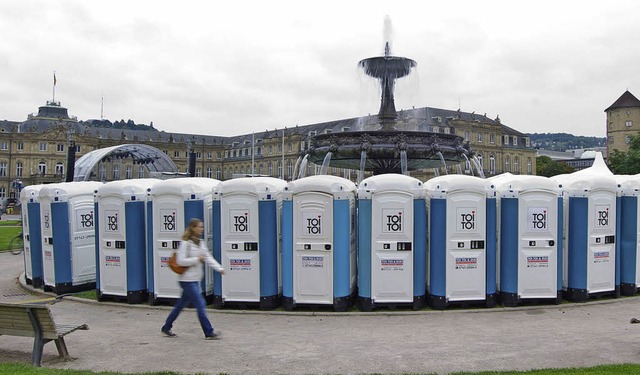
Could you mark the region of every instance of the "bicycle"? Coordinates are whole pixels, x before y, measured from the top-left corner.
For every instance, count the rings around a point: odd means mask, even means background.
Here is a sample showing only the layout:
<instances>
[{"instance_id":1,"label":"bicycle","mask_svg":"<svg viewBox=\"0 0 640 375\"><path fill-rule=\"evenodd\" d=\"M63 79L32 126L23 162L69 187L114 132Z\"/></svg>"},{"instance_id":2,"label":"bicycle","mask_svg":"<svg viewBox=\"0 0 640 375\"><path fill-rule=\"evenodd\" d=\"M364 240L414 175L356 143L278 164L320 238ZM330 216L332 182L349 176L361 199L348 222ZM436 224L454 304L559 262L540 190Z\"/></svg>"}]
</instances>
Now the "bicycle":
<instances>
[{"instance_id":1,"label":"bicycle","mask_svg":"<svg viewBox=\"0 0 640 375\"><path fill-rule=\"evenodd\" d=\"M9 247L11 254L16 255L17 255L21 254L24 250L24 241L23 232L20 232L18 235L11 239L9 243Z\"/></svg>"}]
</instances>

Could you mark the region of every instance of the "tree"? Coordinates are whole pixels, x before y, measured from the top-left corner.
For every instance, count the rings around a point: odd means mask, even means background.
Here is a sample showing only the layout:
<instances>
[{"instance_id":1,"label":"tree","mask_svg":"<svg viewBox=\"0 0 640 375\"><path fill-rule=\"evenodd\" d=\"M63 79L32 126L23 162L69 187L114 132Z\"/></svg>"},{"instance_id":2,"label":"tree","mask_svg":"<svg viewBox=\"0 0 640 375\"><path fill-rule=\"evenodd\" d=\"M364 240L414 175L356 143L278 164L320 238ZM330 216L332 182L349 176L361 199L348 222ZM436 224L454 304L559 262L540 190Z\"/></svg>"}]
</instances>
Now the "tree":
<instances>
[{"instance_id":1,"label":"tree","mask_svg":"<svg viewBox=\"0 0 640 375\"><path fill-rule=\"evenodd\" d=\"M615 149L614 150L608 161L610 169L614 174L623 175L631 175L640 173L640 134L638 134L629 136L629 149L626 153Z\"/></svg>"},{"instance_id":2,"label":"tree","mask_svg":"<svg viewBox=\"0 0 640 375\"><path fill-rule=\"evenodd\" d=\"M553 161L550 157L546 156L540 156L536 158L536 174L540 176L550 177L555 176L561 174L565 174L574 172L574 168L564 163Z\"/></svg>"}]
</instances>

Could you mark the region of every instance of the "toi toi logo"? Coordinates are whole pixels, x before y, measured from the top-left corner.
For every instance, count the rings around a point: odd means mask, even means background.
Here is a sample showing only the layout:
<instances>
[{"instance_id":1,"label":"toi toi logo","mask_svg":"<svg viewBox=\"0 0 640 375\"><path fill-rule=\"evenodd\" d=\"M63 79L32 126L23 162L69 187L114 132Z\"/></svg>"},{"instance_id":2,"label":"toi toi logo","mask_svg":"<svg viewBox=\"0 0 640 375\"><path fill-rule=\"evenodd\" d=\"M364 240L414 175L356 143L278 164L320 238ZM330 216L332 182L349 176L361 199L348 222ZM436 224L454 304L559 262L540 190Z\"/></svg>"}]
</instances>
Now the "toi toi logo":
<instances>
[{"instance_id":1,"label":"toi toi logo","mask_svg":"<svg viewBox=\"0 0 640 375\"><path fill-rule=\"evenodd\" d=\"M461 229L466 230L474 230L475 228L475 214L476 214L475 210L468 213L461 213L460 216L460 221Z\"/></svg>"},{"instance_id":2,"label":"toi toi logo","mask_svg":"<svg viewBox=\"0 0 640 375\"><path fill-rule=\"evenodd\" d=\"M89 211L91 212L80 214L80 224L82 228L89 228L93 227L94 223L94 218L93 211Z\"/></svg>"},{"instance_id":3,"label":"toi toi logo","mask_svg":"<svg viewBox=\"0 0 640 375\"><path fill-rule=\"evenodd\" d=\"M164 231L175 231L176 229L176 216L175 212L167 215L162 215L163 220L162 225L164 229Z\"/></svg>"},{"instance_id":4,"label":"toi toi logo","mask_svg":"<svg viewBox=\"0 0 640 375\"><path fill-rule=\"evenodd\" d=\"M308 234L315 235L321 235L322 233L322 217L323 216L319 215L317 217L307 218L307 230Z\"/></svg>"},{"instance_id":5,"label":"toi toi logo","mask_svg":"<svg viewBox=\"0 0 640 375\"><path fill-rule=\"evenodd\" d=\"M110 231L118 231L118 215L116 214L112 215L107 215L107 230Z\"/></svg>"},{"instance_id":6,"label":"toi toi logo","mask_svg":"<svg viewBox=\"0 0 640 375\"><path fill-rule=\"evenodd\" d=\"M547 227L547 213L548 212L544 211L543 212L535 213L532 214L532 220L531 224L534 229L546 229Z\"/></svg>"},{"instance_id":7,"label":"toi toi logo","mask_svg":"<svg viewBox=\"0 0 640 375\"><path fill-rule=\"evenodd\" d=\"M393 215L386 215L387 222L386 223L387 231L390 232L402 232L402 228L403 224L402 219L402 215L403 214L400 213Z\"/></svg>"},{"instance_id":8,"label":"toi toi logo","mask_svg":"<svg viewBox=\"0 0 640 375\"><path fill-rule=\"evenodd\" d=\"M609 224L609 211L610 210L606 209L605 210L601 210L597 211L597 226L601 227L604 226L608 226Z\"/></svg>"},{"instance_id":9,"label":"toi toi logo","mask_svg":"<svg viewBox=\"0 0 640 375\"><path fill-rule=\"evenodd\" d=\"M234 223L233 221L234 232L247 232L249 228L248 223L248 213L243 214L245 215L241 215L233 216Z\"/></svg>"}]
</instances>

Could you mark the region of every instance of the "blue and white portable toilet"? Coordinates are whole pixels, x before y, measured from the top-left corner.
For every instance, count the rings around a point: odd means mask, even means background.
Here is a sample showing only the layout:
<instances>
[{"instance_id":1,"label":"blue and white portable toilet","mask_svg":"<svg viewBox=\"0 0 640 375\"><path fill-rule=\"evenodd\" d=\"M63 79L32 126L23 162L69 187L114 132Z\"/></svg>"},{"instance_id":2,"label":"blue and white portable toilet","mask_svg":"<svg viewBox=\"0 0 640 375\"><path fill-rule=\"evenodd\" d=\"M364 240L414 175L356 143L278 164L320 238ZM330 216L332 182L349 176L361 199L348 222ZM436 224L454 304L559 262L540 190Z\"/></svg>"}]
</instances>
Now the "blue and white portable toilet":
<instances>
[{"instance_id":1,"label":"blue and white portable toilet","mask_svg":"<svg viewBox=\"0 0 640 375\"><path fill-rule=\"evenodd\" d=\"M495 306L497 298L496 263L496 203L495 192L490 181L476 177L465 175L447 175L431 179L424 183L428 199L429 241L428 264L428 301L431 308L442 309L453 303L483 303L488 307Z\"/></svg>"},{"instance_id":2,"label":"blue and white portable toilet","mask_svg":"<svg viewBox=\"0 0 640 375\"><path fill-rule=\"evenodd\" d=\"M563 214L565 239L563 246L563 285L564 297L570 301L579 302L587 300L590 296L608 294L619 295L619 258L616 253L617 209L617 181L604 162L601 153L597 153L594 163L591 167L577 172L552 178L560 183L564 200Z\"/></svg>"},{"instance_id":3,"label":"blue and white portable toilet","mask_svg":"<svg viewBox=\"0 0 640 375\"><path fill-rule=\"evenodd\" d=\"M219 273L214 273L214 305L221 307L225 304L256 304L262 309L273 309L278 306L282 292L282 285L280 273L282 253L280 227L280 212L282 204L282 193L288 182L280 179L269 177L250 177L229 180L222 182L219 187L219 194L214 194L214 202L219 199L220 211L214 209L214 217L219 211L220 225L214 227L214 257L221 260L221 264L225 269L225 276L221 277ZM215 235L216 230L220 233Z\"/></svg>"},{"instance_id":4,"label":"blue and white portable toilet","mask_svg":"<svg viewBox=\"0 0 640 375\"><path fill-rule=\"evenodd\" d=\"M358 308L363 311L371 311L375 306L388 305L396 306L410 305L416 310L422 308L426 301L426 245L427 220L424 184L416 178L399 174L382 174L363 179L358 188Z\"/></svg>"},{"instance_id":5,"label":"blue and white portable toilet","mask_svg":"<svg viewBox=\"0 0 640 375\"><path fill-rule=\"evenodd\" d=\"M620 262L620 293L626 296L635 295L640 287L640 264L638 246L640 239L640 220L638 220L638 215L640 211L640 203L638 196L640 189L640 175L627 175L623 176L615 176L618 186L617 210L618 220L617 246Z\"/></svg>"},{"instance_id":6,"label":"blue and white portable toilet","mask_svg":"<svg viewBox=\"0 0 640 375\"><path fill-rule=\"evenodd\" d=\"M204 234L208 250L212 252L213 240L213 227L212 223L213 215L212 198L214 189L218 187L220 181L214 179L197 177L186 177L159 181L151 188L147 203L147 231L148 235L147 246L147 268L149 300L150 304L154 305L158 302L173 302L180 297L180 288L178 282L178 276L169 268L168 261L174 249L178 248L184 231L190 220L196 218L203 221L205 229ZM201 289L209 303L213 300L213 271L206 269L205 275L202 281Z\"/></svg>"},{"instance_id":7,"label":"blue and white portable toilet","mask_svg":"<svg viewBox=\"0 0 640 375\"><path fill-rule=\"evenodd\" d=\"M96 238L96 290L98 300L112 299L125 301L132 304L146 302L148 298L147 285L146 243L147 235L146 212L146 202L149 189L160 180L154 179L129 179L109 182L99 187L95 193L95 206L97 233Z\"/></svg>"},{"instance_id":8,"label":"blue and white portable toilet","mask_svg":"<svg viewBox=\"0 0 640 375\"><path fill-rule=\"evenodd\" d=\"M43 263L44 290L54 292L59 295L72 292L94 289L96 280L94 191L103 184L100 182L85 181L81 182L70 182L44 185L39 192Z\"/></svg>"},{"instance_id":9,"label":"blue and white portable toilet","mask_svg":"<svg viewBox=\"0 0 640 375\"><path fill-rule=\"evenodd\" d=\"M283 292L283 307L289 311L299 304L314 305L333 305L335 311L345 311L353 301L356 285L356 271L355 184L347 179L328 175L317 175L303 178L290 182L283 192L282 226L283 256L282 264Z\"/></svg>"},{"instance_id":10,"label":"blue and white portable toilet","mask_svg":"<svg viewBox=\"0 0 640 375\"><path fill-rule=\"evenodd\" d=\"M20 195L23 232L24 244L24 255L25 275L26 283L36 288L43 288L42 243L40 221L40 205L38 197L40 189L45 185L31 185L25 187L21 190Z\"/></svg>"},{"instance_id":11,"label":"blue and white portable toilet","mask_svg":"<svg viewBox=\"0 0 640 375\"><path fill-rule=\"evenodd\" d=\"M498 278L498 287L501 303L505 306L515 306L520 302L549 300L559 304L562 300L562 195L557 182L546 177L522 175L510 175L507 177L490 180L495 186L498 199L498 231L499 235L498 258L499 269Z\"/></svg>"}]
</instances>

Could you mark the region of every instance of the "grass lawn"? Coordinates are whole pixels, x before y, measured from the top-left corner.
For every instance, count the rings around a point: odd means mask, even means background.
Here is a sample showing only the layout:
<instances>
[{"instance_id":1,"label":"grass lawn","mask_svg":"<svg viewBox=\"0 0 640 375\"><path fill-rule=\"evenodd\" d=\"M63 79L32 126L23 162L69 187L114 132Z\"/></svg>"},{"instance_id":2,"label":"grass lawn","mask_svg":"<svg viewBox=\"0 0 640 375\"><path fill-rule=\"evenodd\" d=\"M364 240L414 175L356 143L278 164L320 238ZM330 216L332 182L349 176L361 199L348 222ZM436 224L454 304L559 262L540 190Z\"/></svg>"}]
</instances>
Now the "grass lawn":
<instances>
[{"instance_id":1,"label":"grass lawn","mask_svg":"<svg viewBox=\"0 0 640 375\"><path fill-rule=\"evenodd\" d=\"M22 228L19 221L0 221L0 251L6 251L10 250L9 247L9 242L21 232Z\"/></svg>"}]
</instances>

